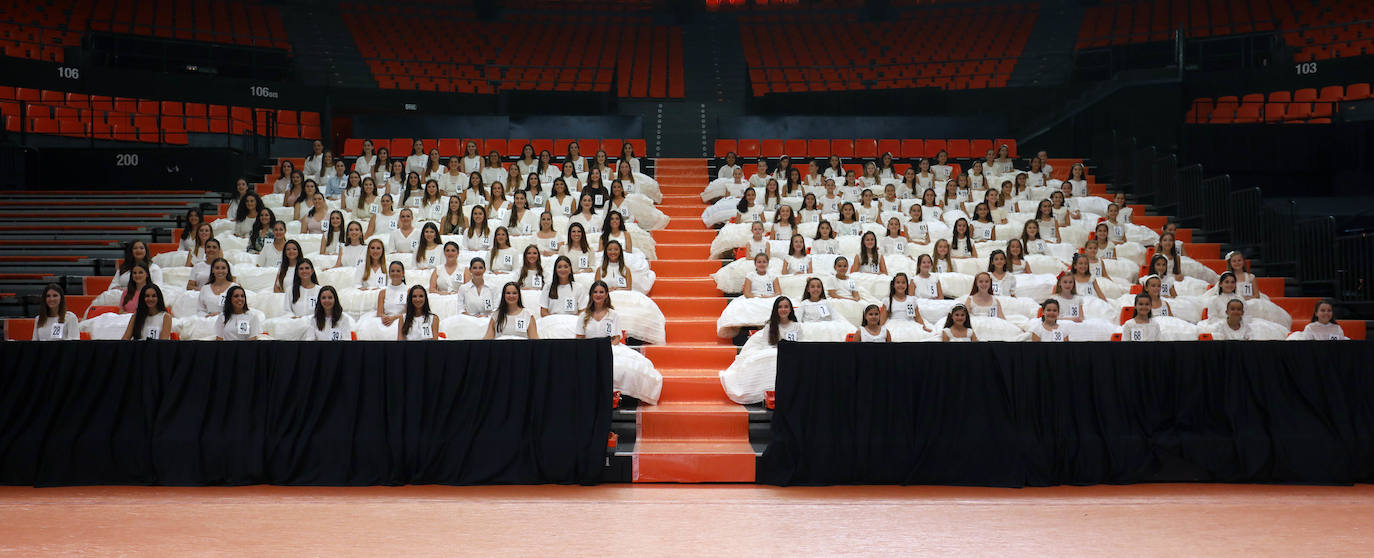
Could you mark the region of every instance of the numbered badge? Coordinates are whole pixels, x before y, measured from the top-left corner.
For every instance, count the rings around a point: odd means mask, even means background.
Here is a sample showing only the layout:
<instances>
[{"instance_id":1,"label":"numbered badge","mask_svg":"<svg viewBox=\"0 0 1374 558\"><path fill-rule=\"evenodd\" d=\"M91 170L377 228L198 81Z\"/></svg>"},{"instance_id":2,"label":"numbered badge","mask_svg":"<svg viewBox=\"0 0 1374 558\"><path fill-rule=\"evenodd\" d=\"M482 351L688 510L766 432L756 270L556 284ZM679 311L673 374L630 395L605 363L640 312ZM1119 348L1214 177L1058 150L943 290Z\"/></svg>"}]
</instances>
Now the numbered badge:
<instances>
[{"instance_id":1,"label":"numbered badge","mask_svg":"<svg viewBox=\"0 0 1374 558\"><path fill-rule=\"evenodd\" d=\"M240 320L236 322L237 330L238 335L248 335L250 331L250 323L244 320Z\"/></svg>"}]
</instances>

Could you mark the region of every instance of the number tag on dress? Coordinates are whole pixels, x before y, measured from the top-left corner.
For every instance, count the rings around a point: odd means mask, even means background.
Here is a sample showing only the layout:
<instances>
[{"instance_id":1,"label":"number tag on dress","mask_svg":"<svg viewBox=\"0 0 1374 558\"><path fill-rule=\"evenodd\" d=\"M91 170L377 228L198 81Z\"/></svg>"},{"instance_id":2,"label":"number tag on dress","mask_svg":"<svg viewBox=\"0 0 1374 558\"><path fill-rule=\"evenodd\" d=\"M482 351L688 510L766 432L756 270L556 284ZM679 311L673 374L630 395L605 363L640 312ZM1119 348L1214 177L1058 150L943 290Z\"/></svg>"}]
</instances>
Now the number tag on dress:
<instances>
[{"instance_id":1,"label":"number tag on dress","mask_svg":"<svg viewBox=\"0 0 1374 558\"><path fill-rule=\"evenodd\" d=\"M325 221L321 223L322 234L328 235L330 231L330 225L328 221Z\"/></svg>"},{"instance_id":2,"label":"number tag on dress","mask_svg":"<svg viewBox=\"0 0 1374 558\"><path fill-rule=\"evenodd\" d=\"M992 294L995 296L1001 296L1002 292L1001 285L999 282L992 282L991 287Z\"/></svg>"},{"instance_id":3,"label":"number tag on dress","mask_svg":"<svg viewBox=\"0 0 1374 558\"><path fill-rule=\"evenodd\" d=\"M375 214L379 212L379 209L378 204L374 203L370 204L369 203L368 209L369 213Z\"/></svg>"},{"instance_id":4,"label":"number tag on dress","mask_svg":"<svg viewBox=\"0 0 1374 558\"><path fill-rule=\"evenodd\" d=\"M509 266L513 266L513 254L504 254L502 260L504 265Z\"/></svg>"},{"instance_id":5,"label":"number tag on dress","mask_svg":"<svg viewBox=\"0 0 1374 558\"><path fill-rule=\"evenodd\" d=\"M60 339L64 338L65 328L65 324L59 322L52 325L50 331L50 337L54 339Z\"/></svg>"},{"instance_id":6,"label":"number tag on dress","mask_svg":"<svg viewBox=\"0 0 1374 558\"><path fill-rule=\"evenodd\" d=\"M336 330L331 330L330 335L330 341L338 341L342 340L342 335L340 331Z\"/></svg>"},{"instance_id":7,"label":"number tag on dress","mask_svg":"<svg viewBox=\"0 0 1374 558\"><path fill-rule=\"evenodd\" d=\"M388 222L388 228L393 231L398 230L398 222L393 220Z\"/></svg>"},{"instance_id":8,"label":"number tag on dress","mask_svg":"<svg viewBox=\"0 0 1374 558\"><path fill-rule=\"evenodd\" d=\"M1112 227L1112 235L1119 238L1124 236L1124 232L1123 227L1117 225Z\"/></svg>"},{"instance_id":9,"label":"number tag on dress","mask_svg":"<svg viewBox=\"0 0 1374 558\"><path fill-rule=\"evenodd\" d=\"M244 320L240 320L236 322L237 333L240 335L248 335L250 331L250 323Z\"/></svg>"},{"instance_id":10,"label":"number tag on dress","mask_svg":"<svg viewBox=\"0 0 1374 558\"><path fill-rule=\"evenodd\" d=\"M421 329L421 333L423 337L429 338L433 338L432 326L428 325L424 325Z\"/></svg>"},{"instance_id":11,"label":"number tag on dress","mask_svg":"<svg viewBox=\"0 0 1374 558\"><path fill-rule=\"evenodd\" d=\"M1056 331L1052 332L1053 336L1053 340L1057 342L1063 342L1063 333L1057 329Z\"/></svg>"},{"instance_id":12,"label":"number tag on dress","mask_svg":"<svg viewBox=\"0 0 1374 558\"><path fill-rule=\"evenodd\" d=\"M517 319L515 324L517 329L521 331L525 331L527 327L526 321L523 319Z\"/></svg>"},{"instance_id":13,"label":"number tag on dress","mask_svg":"<svg viewBox=\"0 0 1374 558\"><path fill-rule=\"evenodd\" d=\"M150 327L147 331L147 339L158 339L160 336L160 328L154 327Z\"/></svg>"},{"instance_id":14,"label":"number tag on dress","mask_svg":"<svg viewBox=\"0 0 1374 558\"><path fill-rule=\"evenodd\" d=\"M491 241L490 237L483 237L481 240L481 245L485 251L485 249L489 249L491 245Z\"/></svg>"},{"instance_id":15,"label":"number tag on dress","mask_svg":"<svg viewBox=\"0 0 1374 558\"><path fill-rule=\"evenodd\" d=\"M613 336L613 324L610 322L606 322L603 326L604 332L606 336Z\"/></svg>"},{"instance_id":16,"label":"number tag on dress","mask_svg":"<svg viewBox=\"0 0 1374 558\"><path fill-rule=\"evenodd\" d=\"M628 285L625 277L621 276L622 277L617 277L616 282L619 287L624 288ZM770 290L771 293L771 287Z\"/></svg>"},{"instance_id":17,"label":"number tag on dress","mask_svg":"<svg viewBox=\"0 0 1374 558\"><path fill-rule=\"evenodd\" d=\"M589 267L589 257L586 255L582 255L578 257L578 265L580 269L584 269Z\"/></svg>"},{"instance_id":18,"label":"number tag on dress","mask_svg":"<svg viewBox=\"0 0 1374 558\"><path fill-rule=\"evenodd\" d=\"M412 251L417 249L418 247L418 239L414 240L409 241L410 247Z\"/></svg>"},{"instance_id":19,"label":"number tag on dress","mask_svg":"<svg viewBox=\"0 0 1374 558\"><path fill-rule=\"evenodd\" d=\"M603 200L604 202L603 196L600 194L596 194L594 197L594 205L599 206L603 205Z\"/></svg>"},{"instance_id":20,"label":"number tag on dress","mask_svg":"<svg viewBox=\"0 0 1374 558\"><path fill-rule=\"evenodd\" d=\"M564 311L572 311L576 309L575 300L571 298L567 298L569 299L564 299Z\"/></svg>"},{"instance_id":21,"label":"number tag on dress","mask_svg":"<svg viewBox=\"0 0 1374 558\"><path fill-rule=\"evenodd\" d=\"M1241 284L1241 292L1243 296L1248 297L1253 296L1253 284L1248 282Z\"/></svg>"},{"instance_id":22,"label":"number tag on dress","mask_svg":"<svg viewBox=\"0 0 1374 558\"><path fill-rule=\"evenodd\" d=\"M933 282L927 284L927 288L929 296L929 298L936 298L937 294L937 283Z\"/></svg>"},{"instance_id":23,"label":"number tag on dress","mask_svg":"<svg viewBox=\"0 0 1374 558\"><path fill-rule=\"evenodd\" d=\"M571 207L569 206L564 206L563 209L562 207L564 216L570 216L571 214Z\"/></svg>"},{"instance_id":24,"label":"number tag on dress","mask_svg":"<svg viewBox=\"0 0 1374 558\"><path fill-rule=\"evenodd\" d=\"M1079 307L1075 305L1069 307L1069 313L1071 317L1079 317Z\"/></svg>"},{"instance_id":25,"label":"number tag on dress","mask_svg":"<svg viewBox=\"0 0 1374 558\"><path fill-rule=\"evenodd\" d=\"M834 255L836 247L834 243L828 243L826 246L826 254L830 255Z\"/></svg>"},{"instance_id":26,"label":"number tag on dress","mask_svg":"<svg viewBox=\"0 0 1374 558\"><path fill-rule=\"evenodd\" d=\"M1131 333L1131 337L1132 341L1143 341L1143 332L1139 330L1133 330Z\"/></svg>"},{"instance_id":27,"label":"number tag on dress","mask_svg":"<svg viewBox=\"0 0 1374 558\"><path fill-rule=\"evenodd\" d=\"M774 290L773 286L771 282L767 283L766 282L764 286L765 290L765 293L769 295L773 295L774 294Z\"/></svg>"},{"instance_id":28,"label":"number tag on dress","mask_svg":"<svg viewBox=\"0 0 1374 558\"><path fill-rule=\"evenodd\" d=\"M830 315L830 309L827 305L823 304L818 306L816 306L822 318L828 318Z\"/></svg>"},{"instance_id":29,"label":"number tag on dress","mask_svg":"<svg viewBox=\"0 0 1374 558\"><path fill-rule=\"evenodd\" d=\"M993 232L993 227L982 227L980 235L984 240L991 240Z\"/></svg>"},{"instance_id":30,"label":"number tag on dress","mask_svg":"<svg viewBox=\"0 0 1374 558\"><path fill-rule=\"evenodd\" d=\"M906 310L907 316L913 319L916 314L915 304L911 302L906 302Z\"/></svg>"},{"instance_id":31,"label":"number tag on dress","mask_svg":"<svg viewBox=\"0 0 1374 558\"><path fill-rule=\"evenodd\" d=\"M532 225L528 224L523 224L521 227L522 234L527 235L532 234Z\"/></svg>"},{"instance_id":32,"label":"number tag on dress","mask_svg":"<svg viewBox=\"0 0 1374 558\"><path fill-rule=\"evenodd\" d=\"M543 284L542 276L536 274L532 278L532 285L537 289L541 288Z\"/></svg>"},{"instance_id":33,"label":"number tag on dress","mask_svg":"<svg viewBox=\"0 0 1374 558\"><path fill-rule=\"evenodd\" d=\"M488 298L484 298L483 303L485 310L489 311L492 310L493 304L492 299Z\"/></svg>"},{"instance_id":34,"label":"number tag on dress","mask_svg":"<svg viewBox=\"0 0 1374 558\"><path fill-rule=\"evenodd\" d=\"M848 290L853 291L857 290L856 281L852 279L848 279L846 284Z\"/></svg>"},{"instance_id":35,"label":"number tag on dress","mask_svg":"<svg viewBox=\"0 0 1374 558\"><path fill-rule=\"evenodd\" d=\"M794 342L798 340L796 332L787 332L784 336L785 340Z\"/></svg>"},{"instance_id":36,"label":"number tag on dress","mask_svg":"<svg viewBox=\"0 0 1374 558\"><path fill-rule=\"evenodd\" d=\"M906 242L898 240L900 241L895 245L895 249L898 254L905 254L906 246Z\"/></svg>"}]
</instances>

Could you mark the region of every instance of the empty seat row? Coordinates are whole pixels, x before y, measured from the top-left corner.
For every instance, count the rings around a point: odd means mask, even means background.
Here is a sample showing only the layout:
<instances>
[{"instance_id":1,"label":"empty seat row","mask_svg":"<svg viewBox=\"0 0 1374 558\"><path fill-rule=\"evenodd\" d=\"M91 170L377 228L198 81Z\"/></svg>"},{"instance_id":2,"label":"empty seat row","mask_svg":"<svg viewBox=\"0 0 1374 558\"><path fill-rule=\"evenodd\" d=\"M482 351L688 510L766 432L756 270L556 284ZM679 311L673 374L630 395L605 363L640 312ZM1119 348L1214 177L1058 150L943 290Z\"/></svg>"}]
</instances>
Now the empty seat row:
<instances>
[{"instance_id":1,"label":"empty seat row","mask_svg":"<svg viewBox=\"0 0 1374 558\"><path fill-rule=\"evenodd\" d=\"M782 156L818 158L836 155L842 158L856 157L866 159L876 158L885 153L890 153L895 157L907 159L934 157L941 151L946 151L951 159L983 158L989 149L999 149L1003 144L1007 146L1011 157L1018 157L1016 140L1012 139L925 139L880 139L764 139L718 139L715 143L715 157L722 157L732 152L743 158L777 158Z\"/></svg>"},{"instance_id":2,"label":"empty seat row","mask_svg":"<svg viewBox=\"0 0 1374 558\"><path fill-rule=\"evenodd\" d=\"M1330 123L1339 102L1361 101L1372 98L1370 83L1358 83L1347 86L1334 85L1321 88L1306 88L1293 91L1275 91L1268 94L1253 93L1242 96L1222 96L1215 99L1209 98L1196 98L1185 116L1186 123L1207 124L1253 123Z\"/></svg>"}]
</instances>

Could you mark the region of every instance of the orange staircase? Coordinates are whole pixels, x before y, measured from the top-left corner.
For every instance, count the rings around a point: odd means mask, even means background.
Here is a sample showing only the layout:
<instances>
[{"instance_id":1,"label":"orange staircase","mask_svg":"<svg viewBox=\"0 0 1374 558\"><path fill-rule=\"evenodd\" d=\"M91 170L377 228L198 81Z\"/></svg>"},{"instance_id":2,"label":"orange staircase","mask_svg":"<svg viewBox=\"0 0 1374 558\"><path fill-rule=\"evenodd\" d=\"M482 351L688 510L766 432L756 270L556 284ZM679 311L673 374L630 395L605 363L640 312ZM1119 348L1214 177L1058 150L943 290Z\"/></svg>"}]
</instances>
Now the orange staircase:
<instances>
[{"instance_id":1,"label":"orange staircase","mask_svg":"<svg viewBox=\"0 0 1374 558\"><path fill-rule=\"evenodd\" d=\"M721 268L721 262L710 257L709 246L716 233L703 225L699 218L705 207L699 194L709 181L708 168L704 159L656 159L654 171L664 198L659 208L672 218L669 228L654 232L658 259L652 263L657 277L652 296L666 317L667 344L647 347L643 350L665 379L658 406L640 406L637 411L638 428L632 478L637 482L754 482L754 451L749 442L749 420L746 410L726 397L717 374L731 364L738 349L716 335L715 323L727 303L709 275Z\"/></svg>"}]
</instances>

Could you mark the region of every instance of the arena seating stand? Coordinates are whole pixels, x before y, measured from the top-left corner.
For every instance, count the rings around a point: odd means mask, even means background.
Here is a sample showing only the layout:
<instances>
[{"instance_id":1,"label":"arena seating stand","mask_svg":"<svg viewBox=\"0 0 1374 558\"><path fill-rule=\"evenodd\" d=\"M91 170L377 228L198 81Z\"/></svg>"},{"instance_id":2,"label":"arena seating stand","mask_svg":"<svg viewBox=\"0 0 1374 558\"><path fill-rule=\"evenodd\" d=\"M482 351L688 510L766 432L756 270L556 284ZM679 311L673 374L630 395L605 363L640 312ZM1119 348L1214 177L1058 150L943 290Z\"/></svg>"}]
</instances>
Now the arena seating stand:
<instances>
[{"instance_id":1,"label":"arena seating stand","mask_svg":"<svg viewBox=\"0 0 1374 558\"><path fill-rule=\"evenodd\" d=\"M476 18L472 11L431 5L352 3L343 5L343 18L381 88L482 94L505 90L612 92L623 98L681 98L684 94L681 27L655 24L650 16L628 15L596 16L573 13L522 14L499 22L483 22L462 26L463 41L435 41L430 39L454 31L457 24ZM406 28L406 33L389 32Z\"/></svg>"},{"instance_id":2,"label":"arena seating stand","mask_svg":"<svg viewBox=\"0 0 1374 558\"><path fill-rule=\"evenodd\" d=\"M556 161L566 154L568 145L576 140L584 157L593 157L598 150L605 150L612 161L618 159L624 142L633 145L635 154L642 158L647 151L646 141L642 139L603 139L597 138L567 139L441 138L437 139L422 139L426 152L435 148L439 149L441 156L462 155L465 144L469 141L476 142L479 152L484 156L494 149L505 158L513 160L519 157L524 145L529 144L534 148L536 154L546 149L550 151ZM414 140L410 138L372 139L375 148L386 147L393 157L399 156L403 158L410 153ZM343 157L354 157L361 156L364 138L351 138L344 141Z\"/></svg>"},{"instance_id":3,"label":"arena seating stand","mask_svg":"<svg viewBox=\"0 0 1374 558\"><path fill-rule=\"evenodd\" d=\"M65 48L81 46L82 36L88 31L139 35L189 41L230 44L290 50L278 8L255 0L216 2L209 0L41 0L36 2L8 4L0 7L0 44L7 56L58 62L65 62Z\"/></svg>"},{"instance_id":4,"label":"arena seating stand","mask_svg":"<svg viewBox=\"0 0 1374 558\"><path fill-rule=\"evenodd\" d=\"M1357 102L1373 98L1370 83L1356 83L1345 86L1333 85L1320 88L1305 88L1292 91L1274 91L1267 94L1258 93L1195 99L1185 117L1185 122L1192 124L1298 123L1326 124L1330 123L1341 102Z\"/></svg>"},{"instance_id":5,"label":"arena seating stand","mask_svg":"<svg viewBox=\"0 0 1374 558\"><path fill-rule=\"evenodd\" d=\"M1087 8L1076 47L1082 49L1169 40L1175 29L1183 28L1188 37L1209 37L1279 31L1285 44L1295 49L1294 58L1298 62L1374 54L1374 4L1357 0L1320 1L1312 0L1257 0L1251 1L1211 0L1191 2L1183 0L1109 0Z\"/></svg>"},{"instance_id":6,"label":"arena seating stand","mask_svg":"<svg viewBox=\"0 0 1374 558\"><path fill-rule=\"evenodd\" d=\"M967 89L1005 86L1027 41L1039 10L1039 4L987 7L945 7L902 11L896 20L862 23L858 13L814 14L782 13L742 17L740 29L753 95L787 92L934 87L946 89Z\"/></svg>"},{"instance_id":7,"label":"arena seating stand","mask_svg":"<svg viewBox=\"0 0 1374 558\"><path fill-rule=\"evenodd\" d=\"M3 114L5 130L12 133L23 131L38 134L107 140L184 145L189 142L189 134L195 133L267 135L271 125L268 115L275 112L275 137L315 139L321 136L319 112L267 109L166 100L114 97L81 93L8 86L0 86L0 110Z\"/></svg>"}]
</instances>

